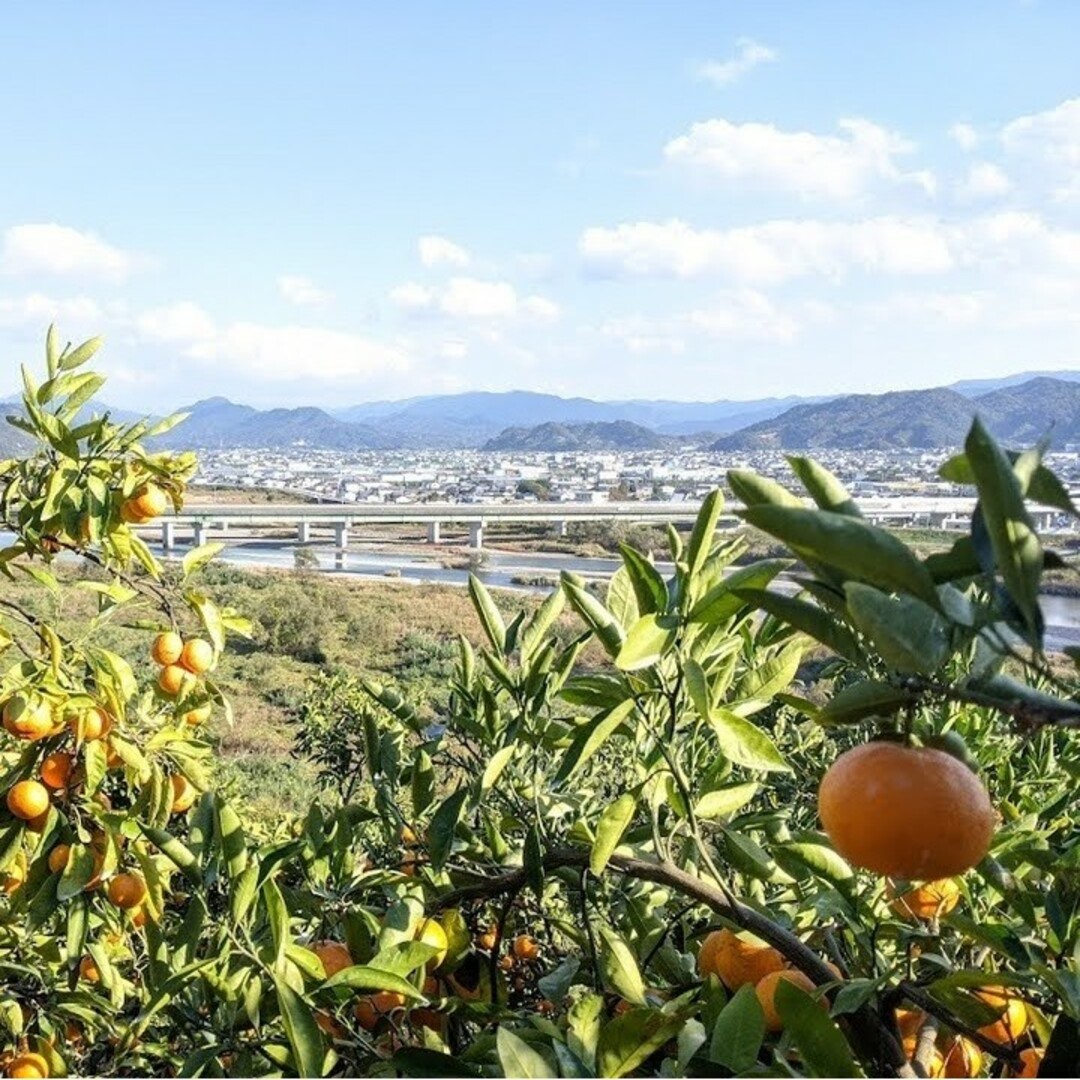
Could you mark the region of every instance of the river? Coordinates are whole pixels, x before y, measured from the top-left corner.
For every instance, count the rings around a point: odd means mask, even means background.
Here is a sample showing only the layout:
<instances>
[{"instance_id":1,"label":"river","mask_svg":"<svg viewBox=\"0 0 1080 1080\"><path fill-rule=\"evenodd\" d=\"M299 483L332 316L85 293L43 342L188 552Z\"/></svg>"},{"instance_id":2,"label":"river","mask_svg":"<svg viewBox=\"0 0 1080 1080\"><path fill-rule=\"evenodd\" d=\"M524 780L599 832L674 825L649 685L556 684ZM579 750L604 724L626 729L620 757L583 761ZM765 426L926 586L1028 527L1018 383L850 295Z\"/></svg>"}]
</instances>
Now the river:
<instances>
[{"instance_id":1,"label":"river","mask_svg":"<svg viewBox=\"0 0 1080 1080\"><path fill-rule=\"evenodd\" d=\"M609 578L621 564L615 557L583 557L565 554L505 551L487 548L464 565L467 557L459 551L446 550L428 556L412 552L399 554L355 549L339 554L333 549L308 548L318 561L318 570L335 576L385 579L389 578L413 583L430 582L464 586L471 571L488 586L534 591L542 586L531 582L539 578L557 580L561 571L568 570L589 578ZM1046 641L1048 649L1059 650L1068 645L1080 644L1080 598L1045 594L1040 598L1047 626ZM262 566L289 570L295 566L294 544L277 541L255 541L228 543L219 559L240 566ZM665 574L672 574L672 564L660 562L657 567ZM157 555L162 556L160 546L150 545Z\"/></svg>"}]
</instances>

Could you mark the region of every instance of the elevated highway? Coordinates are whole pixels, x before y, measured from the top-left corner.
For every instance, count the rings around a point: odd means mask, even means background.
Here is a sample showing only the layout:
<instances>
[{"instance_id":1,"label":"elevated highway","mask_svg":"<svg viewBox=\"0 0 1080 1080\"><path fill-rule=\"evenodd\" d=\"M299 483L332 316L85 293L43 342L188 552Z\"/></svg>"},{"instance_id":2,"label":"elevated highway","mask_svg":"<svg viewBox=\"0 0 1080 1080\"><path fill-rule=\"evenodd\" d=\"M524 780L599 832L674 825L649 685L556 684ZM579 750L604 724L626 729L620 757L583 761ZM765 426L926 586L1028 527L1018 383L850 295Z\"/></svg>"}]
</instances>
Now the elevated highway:
<instances>
[{"instance_id":1,"label":"elevated highway","mask_svg":"<svg viewBox=\"0 0 1080 1080\"><path fill-rule=\"evenodd\" d=\"M173 550L182 534L196 545L234 528L249 531L295 529L297 543L332 540L338 549L348 548L350 530L372 524L425 525L429 543L440 543L443 525L455 525L467 527L470 547L482 548L486 526L498 523L545 523L553 526L564 536L571 522L623 521L629 523L692 524L700 507L696 502L637 502L565 502L358 504L307 503L226 504L193 505L146 528L160 528L163 549ZM859 499L859 506L868 521L881 525L967 530L976 501L970 497L912 496L908 497ZM1059 516L1056 511L1031 508L1038 529L1052 528ZM727 503L724 523L734 525L738 503Z\"/></svg>"}]
</instances>

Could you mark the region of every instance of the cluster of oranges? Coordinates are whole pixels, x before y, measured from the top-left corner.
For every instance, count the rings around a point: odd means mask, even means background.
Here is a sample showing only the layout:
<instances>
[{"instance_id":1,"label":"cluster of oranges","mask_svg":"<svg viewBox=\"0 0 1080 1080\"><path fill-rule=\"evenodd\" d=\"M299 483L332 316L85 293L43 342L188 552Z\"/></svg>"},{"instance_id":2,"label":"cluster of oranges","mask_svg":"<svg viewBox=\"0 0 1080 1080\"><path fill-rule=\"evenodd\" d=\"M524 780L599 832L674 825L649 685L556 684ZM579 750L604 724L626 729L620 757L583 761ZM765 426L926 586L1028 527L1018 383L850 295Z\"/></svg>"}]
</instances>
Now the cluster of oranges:
<instances>
[{"instance_id":1,"label":"cluster of oranges","mask_svg":"<svg viewBox=\"0 0 1080 1080\"><path fill-rule=\"evenodd\" d=\"M749 935L737 934L725 928L710 933L701 944L697 960L699 973L703 978L716 975L728 989L735 991L745 985L753 985L765 1018L767 1031L775 1033L782 1029L783 1024L775 1002L776 989L781 981L789 981L808 993L815 989L814 983L802 972L788 966L782 955L776 949ZM840 980L842 974L831 964L826 964Z\"/></svg>"},{"instance_id":2,"label":"cluster of oranges","mask_svg":"<svg viewBox=\"0 0 1080 1080\"><path fill-rule=\"evenodd\" d=\"M176 697L189 692L196 684L199 678L212 668L215 659L212 645L204 639L196 637L185 640L176 631L167 631L158 635L152 644L151 657L160 667L157 684L161 692L168 697ZM181 716L188 725L197 726L208 720L213 708L208 702L187 710Z\"/></svg>"},{"instance_id":3,"label":"cluster of oranges","mask_svg":"<svg viewBox=\"0 0 1080 1080\"><path fill-rule=\"evenodd\" d=\"M168 496L162 488L152 483L147 483L137 489L122 503L120 512L122 520L129 524L145 524L166 512L170 501Z\"/></svg>"},{"instance_id":4,"label":"cluster of oranges","mask_svg":"<svg viewBox=\"0 0 1080 1080\"><path fill-rule=\"evenodd\" d=\"M404 1015L407 1004L406 996L394 991L384 990L360 996L353 1005L353 1018L364 1031L373 1032L399 1015ZM427 961L423 992L428 998L437 997L441 991L436 973L445 962L449 948L449 941L442 924L434 918L426 918L419 921L413 931L413 940L432 946L437 950ZM347 946L337 940L320 940L308 946L321 962L327 978L354 964L354 960ZM443 1021L442 1015L438 1010L430 1008L413 1008L408 1011L408 1020L412 1025L440 1031ZM343 1039L347 1037L346 1029L331 1013L321 1010L315 1016L320 1028L334 1039Z\"/></svg>"}]
</instances>

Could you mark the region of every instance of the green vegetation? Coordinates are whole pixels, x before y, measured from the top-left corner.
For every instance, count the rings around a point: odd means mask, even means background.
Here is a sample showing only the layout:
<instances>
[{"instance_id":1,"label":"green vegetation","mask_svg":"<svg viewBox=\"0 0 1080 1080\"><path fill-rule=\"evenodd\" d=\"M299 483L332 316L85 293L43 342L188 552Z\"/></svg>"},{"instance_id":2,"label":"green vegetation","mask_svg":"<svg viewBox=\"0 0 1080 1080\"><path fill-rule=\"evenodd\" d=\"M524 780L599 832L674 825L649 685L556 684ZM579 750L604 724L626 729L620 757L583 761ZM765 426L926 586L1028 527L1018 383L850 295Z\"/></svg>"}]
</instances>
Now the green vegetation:
<instances>
[{"instance_id":1,"label":"green vegetation","mask_svg":"<svg viewBox=\"0 0 1080 1080\"><path fill-rule=\"evenodd\" d=\"M669 576L629 543L603 595L570 573L543 600L491 595L475 577L466 591L343 587L308 574L243 574L213 565L214 544L162 568L131 529L182 503L192 457L146 452L148 426L72 421L102 380L82 370L98 343L62 349L50 331L44 383L26 373L26 428L38 451L0 464L0 511L16 542L0 556L11 585L2 607L0 878L1 1064L7 1075L362 1076L764 1076L1075 1075L1080 1068L1079 702L1076 672L1045 657L1039 591L1047 554L1026 510L1027 495L1077 513L1037 450L1011 460L976 421L951 469L972 474L981 503L970 533L927 557L865 521L839 481L811 459L790 459L814 510L777 482L743 471L728 476L747 524L783 546L786 556L740 564L746 540L717 531L723 496L709 494L688 537L668 530ZM804 591L794 598L768 588L798 558ZM84 559L78 581L60 554Z\"/></svg>"}]
</instances>

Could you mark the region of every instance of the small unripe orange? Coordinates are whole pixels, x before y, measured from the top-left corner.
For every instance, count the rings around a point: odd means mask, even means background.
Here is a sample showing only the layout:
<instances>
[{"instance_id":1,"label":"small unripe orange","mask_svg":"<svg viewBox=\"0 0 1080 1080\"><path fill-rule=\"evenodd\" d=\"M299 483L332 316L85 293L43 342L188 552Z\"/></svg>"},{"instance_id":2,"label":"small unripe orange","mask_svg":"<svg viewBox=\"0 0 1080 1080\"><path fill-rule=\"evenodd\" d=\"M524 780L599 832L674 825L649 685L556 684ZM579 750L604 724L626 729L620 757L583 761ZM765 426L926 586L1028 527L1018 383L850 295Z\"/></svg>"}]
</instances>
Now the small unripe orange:
<instances>
[{"instance_id":1,"label":"small unripe orange","mask_svg":"<svg viewBox=\"0 0 1080 1080\"><path fill-rule=\"evenodd\" d=\"M7 1068L7 1075L18 1080L43 1080L49 1076L49 1067L46 1058L41 1054L29 1052L25 1052L18 1055L11 1060Z\"/></svg>"},{"instance_id":2,"label":"small unripe orange","mask_svg":"<svg viewBox=\"0 0 1080 1080\"><path fill-rule=\"evenodd\" d=\"M182 717L183 721L190 726L198 726L209 720L212 714L212 706L209 702L203 705L185 712Z\"/></svg>"},{"instance_id":3,"label":"small unripe orange","mask_svg":"<svg viewBox=\"0 0 1080 1080\"><path fill-rule=\"evenodd\" d=\"M170 779L172 793L171 814L182 813L190 809L198 796L197 790L182 774L171 774Z\"/></svg>"},{"instance_id":4,"label":"small unripe orange","mask_svg":"<svg viewBox=\"0 0 1080 1080\"><path fill-rule=\"evenodd\" d=\"M535 960L539 955L540 950L537 941L529 935L525 934L521 934L514 938L512 945L513 953L516 958L523 961L528 961Z\"/></svg>"},{"instance_id":5,"label":"small unripe orange","mask_svg":"<svg viewBox=\"0 0 1080 1080\"><path fill-rule=\"evenodd\" d=\"M80 961L79 968L79 973L81 977L92 983L96 983L100 981L100 973L95 962L91 956L85 954Z\"/></svg>"},{"instance_id":6,"label":"small unripe orange","mask_svg":"<svg viewBox=\"0 0 1080 1080\"><path fill-rule=\"evenodd\" d=\"M70 845L63 843L59 843L53 848L48 857L48 865L51 872L56 873L62 873L66 867L69 859L70 851Z\"/></svg>"},{"instance_id":7,"label":"small unripe orange","mask_svg":"<svg viewBox=\"0 0 1080 1080\"><path fill-rule=\"evenodd\" d=\"M121 513L124 520L133 523L144 523L165 513L169 505L169 499L165 492L155 484L147 483L136 490L128 500L122 506Z\"/></svg>"}]
</instances>

